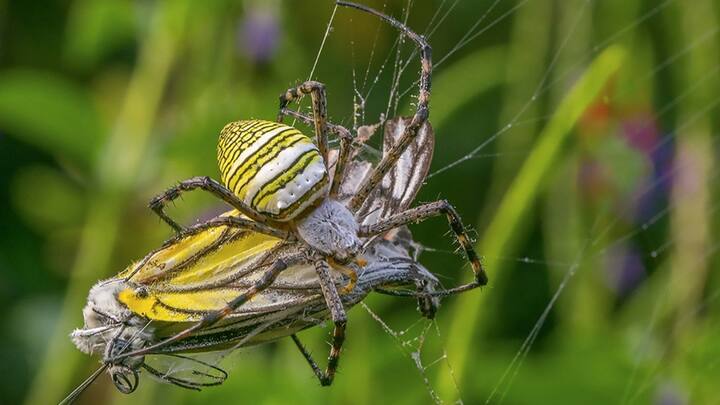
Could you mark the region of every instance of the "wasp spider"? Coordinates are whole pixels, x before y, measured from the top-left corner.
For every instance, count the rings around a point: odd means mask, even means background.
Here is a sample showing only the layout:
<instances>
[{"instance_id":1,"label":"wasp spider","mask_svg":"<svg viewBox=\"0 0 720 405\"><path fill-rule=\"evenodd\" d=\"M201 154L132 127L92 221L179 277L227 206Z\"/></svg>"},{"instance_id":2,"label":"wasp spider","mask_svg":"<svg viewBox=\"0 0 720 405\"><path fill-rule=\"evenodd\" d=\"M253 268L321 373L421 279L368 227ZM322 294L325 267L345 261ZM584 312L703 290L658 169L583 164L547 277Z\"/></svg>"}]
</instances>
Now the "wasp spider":
<instances>
[{"instance_id":1,"label":"wasp spider","mask_svg":"<svg viewBox=\"0 0 720 405\"><path fill-rule=\"evenodd\" d=\"M280 111L277 122L254 120L232 122L222 129L218 146L218 160L222 183L207 177L198 177L183 181L152 200L149 206L182 237L221 226L245 229L302 245L314 267L333 325L332 344L326 368L322 371L294 334L293 339L309 363L322 385L330 385L334 378L345 333L347 318L340 295L352 291L357 276L356 269L364 263L361 258L364 241L410 223L419 222L434 216L445 215L474 272L474 281L457 287L433 293L446 296L487 284L487 278L459 216L453 206L443 200L393 212L370 223L358 216L383 180L423 129L428 126L432 63L430 46L423 38L395 19L362 5L339 1L338 5L354 8L379 17L416 43L420 51L421 71L416 110L412 118L397 120L402 127L401 134L367 176L363 178L356 191L346 203L340 202L338 194L352 155L352 137L347 129L327 122L325 86L320 82L309 81L288 90L280 96ZM185 228L169 217L164 211L165 206L184 192L200 188L214 195L239 211L241 215L220 217L191 228ZM186 338L197 331L215 324L269 286L289 266L282 259L278 259L261 278L229 302L225 308L208 313L194 325L154 345L119 355L113 361L130 356L139 356ZM295 128L282 124L283 118L289 114L315 126L315 142ZM313 114L310 118L287 108L289 103L310 94ZM340 139L340 147L336 163L332 168L328 164L328 133L336 133ZM346 274L350 281L346 287L339 290L333 282L331 270Z\"/></svg>"}]
</instances>

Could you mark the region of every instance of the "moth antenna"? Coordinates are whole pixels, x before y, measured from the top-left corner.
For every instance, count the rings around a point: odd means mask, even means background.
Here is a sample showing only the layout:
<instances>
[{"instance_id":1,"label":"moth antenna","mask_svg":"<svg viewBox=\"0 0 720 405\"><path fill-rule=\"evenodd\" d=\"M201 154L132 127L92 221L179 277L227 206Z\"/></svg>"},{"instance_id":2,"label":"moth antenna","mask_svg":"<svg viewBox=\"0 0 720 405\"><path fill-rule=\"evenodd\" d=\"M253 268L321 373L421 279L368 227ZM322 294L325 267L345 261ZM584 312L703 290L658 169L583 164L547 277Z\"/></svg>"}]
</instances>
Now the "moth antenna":
<instances>
[{"instance_id":1,"label":"moth antenna","mask_svg":"<svg viewBox=\"0 0 720 405\"><path fill-rule=\"evenodd\" d=\"M69 405L75 402L79 397L99 376L101 374L108 368L108 364L104 364L99 368L76 388L66 397L58 405Z\"/></svg>"}]
</instances>

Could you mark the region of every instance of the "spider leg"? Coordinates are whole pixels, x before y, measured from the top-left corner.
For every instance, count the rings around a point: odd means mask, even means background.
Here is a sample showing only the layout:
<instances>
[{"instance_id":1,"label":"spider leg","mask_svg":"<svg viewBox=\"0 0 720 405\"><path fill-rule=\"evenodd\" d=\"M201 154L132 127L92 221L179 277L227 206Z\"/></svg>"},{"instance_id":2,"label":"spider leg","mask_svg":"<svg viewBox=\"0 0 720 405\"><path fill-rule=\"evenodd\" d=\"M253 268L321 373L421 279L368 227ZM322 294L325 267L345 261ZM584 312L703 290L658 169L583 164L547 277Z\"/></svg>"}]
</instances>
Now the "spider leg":
<instances>
[{"instance_id":1,"label":"spider leg","mask_svg":"<svg viewBox=\"0 0 720 405\"><path fill-rule=\"evenodd\" d=\"M316 81L307 81L296 87L288 89L287 91L280 95L280 106L277 121L282 122L284 115L284 110L290 102L301 98L305 95L310 94L312 102L313 119L316 137L316 143L323 159L327 163L328 153L328 145L327 134L328 130L327 123L327 99L324 84Z\"/></svg>"},{"instance_id":2,"label":"spider leg","mask_svg":"<svg viewBox=\"0 0 720 405\"><path fill-rule=\"evenodd\" d=\"M349 162L352 158L351 151L352 145L354 138L349 130L342 126L326 122L328 132L333 133L340 139L340 147L329 195L332 197L336 197L345 175L345 170ZM280 114L288 116L298 119L306 124L310 124L314 122L313 118L296 111L286 108L281 108Z\"/></svg>"},{"instance_id":3,"label":"spider leg","mask_svg":"<svg viewBox=\"0 0 720 405\"><path fill-rule=\"evenodd\" d=\"M322 386L328 386L332 384L338 365L341 350L345 337L345 331L347 320L346 314L336 287L330 275L328 263L322 258L315 259L315 267L326 303L329 309L334 326L331 347L326 368L323 372L296 335L292 335L293 340L313 370L314 373Z\"/></svg>"},{"instance_id":4,"label":"spider leg","mask_svg":"<svg viewBox=\"0 0 720 405\"><path fill-rule=\"evenodd\" d=\"M363 5L337 0L336 4L357 9L375 15L400 31L416 43L420 50L421 66L421 74L416 111L411 121L398 141L383 157L373 171L363 182L355 195L349 203L349 209L355 213L362 205L372 191L382 180L385 175L396 163L402 154L415 138L420 128L429 117L429 103L431 83L431 73L432 69L431 48L424 38L411 30L405 25L395 19Z\"/></svg>"},{"instance_id":5,"label":"spider leg","mask_svg":"<svg viewBox=\"0 0 720 405\"><path fill-rule=\"evenodd\" d=\"M274 237L288 240L292 239L291 235L286 231L273 227L269 225L248 219L230 216L220 217L209 220L188 228L184 228L176 237L165 243L166 245L180 239L200 233L210 229L224 226L230 228L244 229Z\"/></svg>"},{"instance_id":6,"label":"spider leg","mask_svg":"<svg viewBox=\"0 0 720 405\"><path fill-rule=\"evenodd\" d=\"M361 227L358 233L360 237L366 237L381 234L399 226L420 222L431 217L445 214L453 233L465 252L467 259L470 263L476 280L471 283L448 290L435 292L418 293L412 294L415 296L437 296L448 295L481 286L487 284L488 279L484 269L473 247L469 237L461 221L460 217L452 205L445 200L441 200L413 208L391 216L372 225Z\"/></svg>"},{"instance_id":7,"label":"spider leg","mask_svg":"<svg viewBox=\"0 0 720 405\"><path fill-rule=\"evenodd\" d=\"M311 354L300 340L296 334L292 334L291 337L299 350L303 356L310 366L316 376L320 381L322 386L323 384L324 373L318 364L314 359Z\"/></svg>"},{"instance_id":8,"label":"spider leg","mask_svg":"<svg viewBox=\"0 0 720 405\"><path fill-rule=\"evenodd\" d=\"M185 329L170 337L152 345L130 352L126 352L109 359L109 361L114 363L124 358L132 356L140 356L149 354L170 344L184 339L190 336L197 331L211 326L223 319L251 299L256 295L269 287L281 272L285 270L288 266L287 262L279 257L270 267L257 281L246 290L228 303L225 307L219 310L209 312L199 321L189 328Z\"/></svg>"},{"instance_id":9,"label":"spider leg","mask_svg":"<svg viewBox=\"0 0 720 405\"><path fill-rule=\"evenodd\" d=\"M220 183L207 176L197 176L183 181L153 198L149 203L149 207L164 221L180 235L185 231L184 227L176 222L165 213L164 209L168 203L178 198L184 192L200 189L206 191L225 202L245 215L257 222L262 223L266 222L267 218L257 213L235 195L235 194Z\"/></svg>"}]
</instances>

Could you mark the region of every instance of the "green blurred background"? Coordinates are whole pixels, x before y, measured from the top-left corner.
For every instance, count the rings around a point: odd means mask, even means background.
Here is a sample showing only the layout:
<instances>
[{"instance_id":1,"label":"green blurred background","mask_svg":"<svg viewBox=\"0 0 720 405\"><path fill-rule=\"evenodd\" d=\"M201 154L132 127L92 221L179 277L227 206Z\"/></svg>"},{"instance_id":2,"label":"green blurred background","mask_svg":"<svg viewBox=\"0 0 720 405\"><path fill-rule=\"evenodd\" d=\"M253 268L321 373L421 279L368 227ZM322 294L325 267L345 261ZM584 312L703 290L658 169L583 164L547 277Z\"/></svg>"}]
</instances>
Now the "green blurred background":
<instances>
[{"instance_id":1,"label":"green blurred background","mask_svg":"<svg viewBox=\"0 0 720 405\"><path fill-rule=\"evenodd\" d=\"M127 397L117 393L107 377L101 377L81 399L80 403L432 403L434 399L472 403L720 403L720 350L717 187L720 2L708 0L517 0L411 1L408 25L431 36L436 64L430 116L438 136L433 173L417 200L449 199L475 231L491 280L487 288L444 300L436 325L422 322L412 300L370 296L366 302L393 330L406 332L393 338L361 307L352 310L340 373L332 388L321 388L290 340L239 352L222 363L231 376L223 386L197 393L143 379L137 392ZM67 335L82 324L81 311L91 284L117 272L168 237L169 231L146 207L147 200L176 181L196 175L217 176L214 147L219 129L232 119L275 117L279 92L309 76L334 7L332 1L0 1L0 281L3 326L0 330L0 403L56 403L99 365L73 347ZM327 84L331 120L350 126L377 122L382 113L410 113L418 67L414 55L395 86L397 32L356 11L338 9L313 78ZM454 250L443 219L412 227L417 240L429 248L420 260L448 286L468 280L469 270ZM211 198L190 194L171 213L189 223L222 209ZM302 333L320 359L325 356L328 327ZM407 9L406 1L366 2L400 18ZM401 46L401 67L411 55L412 45ZM364 98L365 113L353 116L359 95ZM404 96L387 108L394 87Z\"/></svg>"}]
</instances>

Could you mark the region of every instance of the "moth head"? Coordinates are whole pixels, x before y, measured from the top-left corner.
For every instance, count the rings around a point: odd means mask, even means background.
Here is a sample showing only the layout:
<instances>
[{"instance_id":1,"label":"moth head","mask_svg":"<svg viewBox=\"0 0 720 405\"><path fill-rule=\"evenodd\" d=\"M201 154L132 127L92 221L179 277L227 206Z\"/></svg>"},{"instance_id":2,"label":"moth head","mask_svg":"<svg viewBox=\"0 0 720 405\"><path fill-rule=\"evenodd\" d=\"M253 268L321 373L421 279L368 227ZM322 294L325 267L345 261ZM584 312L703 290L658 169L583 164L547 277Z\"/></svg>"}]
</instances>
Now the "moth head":
<instances>
[{"instance_id":1,"label":"moth head","mask_svg":"<svg viewBox=\"0 0 720 405\"><path fill-rule=\"evenodd\" d=\"M117 293L127 284L122 280L113 279L99 282L90 291L87 302L83 310L84 326L75 330L71 334L72 341L80 351L89 354L102 354L108 342L122 322L130 316L129 310L117 300Z\"/></svg>"}]
</instances>

